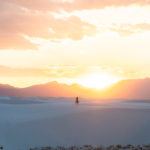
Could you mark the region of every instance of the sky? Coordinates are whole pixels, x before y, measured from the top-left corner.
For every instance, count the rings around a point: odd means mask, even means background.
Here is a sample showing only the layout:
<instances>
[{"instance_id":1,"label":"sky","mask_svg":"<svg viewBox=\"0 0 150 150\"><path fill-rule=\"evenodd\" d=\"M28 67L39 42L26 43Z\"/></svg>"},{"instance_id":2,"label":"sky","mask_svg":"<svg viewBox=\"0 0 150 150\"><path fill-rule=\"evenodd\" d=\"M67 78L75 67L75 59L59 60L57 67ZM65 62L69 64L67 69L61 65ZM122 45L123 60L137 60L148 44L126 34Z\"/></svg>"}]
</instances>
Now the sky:
<instances>
[{"instance_id":1,"label":"sky","mask_svg":"<svg viewBox=\"0 0 150 150\"><path fill-rule=\"evenodd\" d=\"M78 83L85 86L102 88L123 79L136 78L143 78L150 77L150 0L0 0L0 83L9 84L18 87L22 87L49 82L54 80L60 82L69 84L74 83Z\"/></svg>"}]
</instances>

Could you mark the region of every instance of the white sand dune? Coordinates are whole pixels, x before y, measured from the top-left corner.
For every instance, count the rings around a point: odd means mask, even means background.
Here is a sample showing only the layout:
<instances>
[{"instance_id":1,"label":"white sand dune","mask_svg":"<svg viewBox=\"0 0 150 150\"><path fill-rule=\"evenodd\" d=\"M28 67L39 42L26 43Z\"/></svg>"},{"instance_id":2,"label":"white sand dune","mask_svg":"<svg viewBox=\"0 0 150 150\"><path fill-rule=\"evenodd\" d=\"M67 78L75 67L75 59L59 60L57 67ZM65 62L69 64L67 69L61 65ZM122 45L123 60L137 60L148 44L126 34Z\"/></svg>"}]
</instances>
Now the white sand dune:
<instances>
[{"instance_id":1,"label":"white sand dune","mask_svg":"<svg viewBox=\"0 0 150 150\"><path fill-rule=\"evenodd\" d=\"M88 144L97 145L104 144L102 145L113 144L145 144L150 143L150 103L134 103L121 102L101 103L97 101L93 102L89 101L84 101L78 105L74 105L74 101L62 98L58 99L43 100L31 98L27 100L24 99L18 100L7 99L6 101L0 99L0 143L4 146L5 150L26 150L32 147L38 147L52 145L52 146L59 145L69 146L70 145L79 145Z\"/></svg>"}]
</instances>

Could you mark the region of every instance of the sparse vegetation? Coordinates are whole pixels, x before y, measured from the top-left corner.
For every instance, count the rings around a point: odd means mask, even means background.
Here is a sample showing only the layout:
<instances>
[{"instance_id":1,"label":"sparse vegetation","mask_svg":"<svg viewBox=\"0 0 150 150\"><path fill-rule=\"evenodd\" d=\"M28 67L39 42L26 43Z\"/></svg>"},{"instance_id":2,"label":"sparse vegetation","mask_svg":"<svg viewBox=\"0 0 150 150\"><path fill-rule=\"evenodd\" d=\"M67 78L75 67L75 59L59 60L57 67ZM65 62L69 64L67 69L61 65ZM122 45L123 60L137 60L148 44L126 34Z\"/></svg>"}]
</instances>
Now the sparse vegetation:
<instances>
[{"instance_id":1,"label":"sparse vegetation","mask_svg":"<svg viewBox=\"0 0 150 150\"><path fill-rule=\"evenodd\" d=\"M0 146L0 150L3 150L3 146Z\"/></svg>"},{"instance_id":2,"label":"sparse vegetation","mask_svg":"<svg viewBox=\"0 0 150 150\"><path fill-rule=\"evenodd\" d=\"M118 144L120 145L111 145L106 147L104 146L95 146L87 145L81 146L77 146L63 147L64 146L51 147L49 146L50 147L35 148L30 148L30 150L150 150L150 144L148 145L135 145L137 146L133 145L129 145L131 144L126 145L122 145Z\"/></svg>"}]
</instances>

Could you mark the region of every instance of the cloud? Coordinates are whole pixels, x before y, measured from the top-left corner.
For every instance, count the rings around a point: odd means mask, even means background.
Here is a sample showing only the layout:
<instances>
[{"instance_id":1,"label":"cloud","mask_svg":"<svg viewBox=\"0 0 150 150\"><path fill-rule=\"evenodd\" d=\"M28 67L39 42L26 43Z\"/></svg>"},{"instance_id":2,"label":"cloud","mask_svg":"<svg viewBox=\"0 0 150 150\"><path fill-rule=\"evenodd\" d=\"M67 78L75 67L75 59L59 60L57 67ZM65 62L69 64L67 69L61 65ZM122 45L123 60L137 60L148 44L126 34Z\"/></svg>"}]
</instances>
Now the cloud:
<instances>
[{"instance_id":1,"label":"cloud","mask_svg":"<svg viewBox=\"0 0 150 150\"><path fill-rule=\"evenodd\" d=\"M139 33L145 31L150 31L150 24L148 23L141 23L139 24L127 24L119 25L115 25L111 28L109 28L113 31L117 32L121 35L124 36L128 36L132 34Z\"/></svg>"},{"instance_id":2,"label":"cloud","mask_svg":"<svg viewBox=\"0 0 150 150\"><path fill-rule=\"evenodd\" d=\"M97 9L112 6L126 6L135 4L138 5L148 5L150 4L150 0L91 0L93 1L89 0L34 0L30 1L24 0L5 0L5 2L10 3L17 5L19 5L24 8L35 10L54 11L58 11L62 10L69 11L79 10L90 9ZM4 0L0 0L2 1Z\"/></svg>"},{"instance_id":3,"label":"cloud","mask_svg":"<svg viewBox=\"0 0 150 150\"><path fill-rule=\"evenodd\" d=\"M25 0L0 0L0 11L1 9L0 18L0 50L11 49L25 50L26 49L38 49L38 45L32 42L29 38L24 37L30 37L41 38L51 40L61 40L66 39L79 40L86 36L90 36L96 33L96 28L94 25L84 21L79 18L80 17L73 16L61 18L56 18L53 16L53 12L61 13L62 10L70 12L70 11L90 9L98 9L111 6L125 6L134 4L139 5L150 5L150 0L107 0L103 1L99 0L85 0L87 1L79 0L31 0L33 1ZM127 33L133 32L122 28L122 33ZM114 28L113 30L119 30ZM121 33L121 28L120 31Z\"/></svg>"},{"instance_id":4,"label":"cloud","mask_svg":"<svg viewBox=\"0 0 150 150\"><path fill-rule=\"evenodd\" d=\"M135 5L133 4L138 5L148 5L150 4L150 0L91 0L93 1L89 0L84 1L82 0L74 0L72 3L64 4L64 10L70 11L77 10L93 9L98 9L108 7L114 6L112 7L124 6Z\"/></svg>"},{"instance_id":5,"label":"cloud","mask_svg":"<svg viewBox=\"0 0 150 150\"><path fill-rule=\"evenodd\" d=\"M69 78L75 77L79 75L83 72L85 72L86 69L84 68L72 66L51 66L48 68L13 68L5 66L0 66L0 71L1 77L25 77L23 78L30 77L38 77L55 78L62 78L71 77Z\"/></svg>"},{"instance_id":6,"label":"cloud","mask_svg":"<svg viewBox=\"0 0 150 150\"><path fill-rule=\"evenodd\" d=\"M95 33L96 27L93 25L89 23L82 21L80 18L73 16L61 18L56 18L51 14L47 12L47 13L42 12L41 10L37 12L33 10L34 8L28 6L35 4L35 1L29 1L27 2L22 0L20 1L15 0L9 1L10 0L2 1L0 0L0 7L1 11L0 18L0 49L36 49L38 45L36 45L27 39L26 36L30 37L34 37L47 39L51 40L58 39L64 39L69 38L73 40L79 40L83 38L85 36ZM44 2L36 0L38 1L36 1L39 5L44 3Z\"/></svg>"},{"instance_id":7,"label":"cloud","mask_svg":"<svg viewBox=\"0 0 150 150\"><path fill-rule=\"evenodd\" d=\"M79 40L83 38L83 37L87 35L91 35L96 32L96 27L93 25L86 22L81 21L78 17L72 16L68 18L66 19L68 20L54 20L56 21L52 24L51 25L52 33L50 35L52 36L50 37L54 39L58 39L69 38L75 40Z\"/></svg>"},{"instance_id":8,"label":"cloud","mask_svg":"<svg viewBox=\"0 0 150 150\"><path fill-rule=\"evenodd\" d=\"M29 68L13 68L4 66L0 66L0 71L1 77L39 77L46 76L46 70L42 69L37 69L33 68L35 69Z\"/></svg>"}]
</instances>

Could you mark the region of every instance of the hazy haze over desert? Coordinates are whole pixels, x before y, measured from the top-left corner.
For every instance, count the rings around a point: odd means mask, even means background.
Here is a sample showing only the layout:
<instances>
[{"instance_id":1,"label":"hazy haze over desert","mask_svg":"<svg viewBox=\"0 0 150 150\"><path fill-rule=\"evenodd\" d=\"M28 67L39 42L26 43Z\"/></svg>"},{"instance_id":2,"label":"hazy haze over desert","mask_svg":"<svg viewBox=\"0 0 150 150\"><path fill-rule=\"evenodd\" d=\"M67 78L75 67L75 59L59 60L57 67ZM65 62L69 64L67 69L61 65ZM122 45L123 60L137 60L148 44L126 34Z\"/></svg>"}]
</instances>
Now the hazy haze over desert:
<instances>
[{"instance_id":1,"label":"hazy haze over desert","mask_svg":"<svg viewBox=\"0 0 150 150\"><path fill-rule=\"evenodd\" d=\"M1 131L0 138L1 143L6 150L18 150L26 150L30 148L48 146L69 146L74 145L78 146L86 144L90 144L94 146L98 145L123 144L149 144L150 138L149 132L150 128L150 102L142 101L134 101L130 102L126 101L121 101L103 102L99 100L86 99L82 99L81 105L76 105L73 98L47 98L43 99L39 98L21 98L5 97L1 97L0 100L0 133Z\"/></svg>"}]
</instances>

